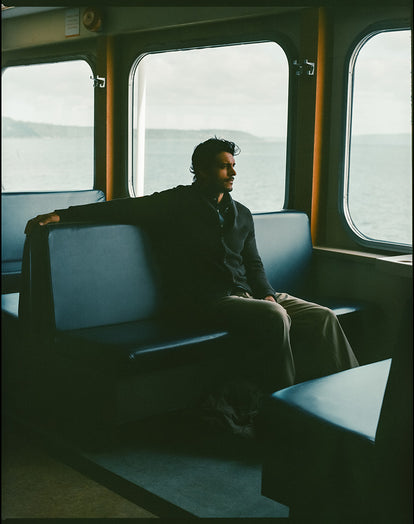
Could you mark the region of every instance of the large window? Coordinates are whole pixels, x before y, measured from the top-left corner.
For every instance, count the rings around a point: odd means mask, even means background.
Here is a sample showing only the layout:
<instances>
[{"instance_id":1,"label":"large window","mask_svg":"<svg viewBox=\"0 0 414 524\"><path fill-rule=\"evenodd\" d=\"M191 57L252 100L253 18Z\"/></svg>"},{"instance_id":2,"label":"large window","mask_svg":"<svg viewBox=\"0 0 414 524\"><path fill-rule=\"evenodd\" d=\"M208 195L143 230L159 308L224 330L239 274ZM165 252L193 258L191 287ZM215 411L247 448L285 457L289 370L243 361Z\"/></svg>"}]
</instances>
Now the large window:
<instances>
[{"instance_id":1,"label":"large window","mask_svg":"<svg viewBox=\"0 0 414 524\"><path fill-rule=\"evenodd\" d=\"M411 178L412 174L411 145L411 54L410 31L390 31L371 35L363 41L354 54L351 64L350 74L353 78L353 91L350 124L350 144L345 196L345 211L351 227L364 241L376 241L388 243L411 244L412 204Z\"/></svg>"},{"instance_id":2,"label":"large window","mask_svg":"<svg viewBox=\"0 0 414 524\"><path fill-rule=\"evenodd\" d=\"M284 50L274 42L259 43L149 54L138 60L131 72L131 89L130 178L132 195L143 195L193 181L189 170L193 149L199 143L215 135L236 142L241 149L241 154L235 158L237 174L233 196L249 207L254 213L282 209L285 198L287 114L288 94L288 63Z\"/></svg>"},{"instance_id":3,"label":"large window","mask_svg":"<svg viewBox=\"0 0 414 524\"><path fill-rule=\"evenodd\" d=\"M93 187L94 178L93 123L93 85L90 77L92 73L90 66L83 60L12 67L5 69L2 76L2 190L9 192L73 190L89 189Z\"/></svg>"}]
</instances>

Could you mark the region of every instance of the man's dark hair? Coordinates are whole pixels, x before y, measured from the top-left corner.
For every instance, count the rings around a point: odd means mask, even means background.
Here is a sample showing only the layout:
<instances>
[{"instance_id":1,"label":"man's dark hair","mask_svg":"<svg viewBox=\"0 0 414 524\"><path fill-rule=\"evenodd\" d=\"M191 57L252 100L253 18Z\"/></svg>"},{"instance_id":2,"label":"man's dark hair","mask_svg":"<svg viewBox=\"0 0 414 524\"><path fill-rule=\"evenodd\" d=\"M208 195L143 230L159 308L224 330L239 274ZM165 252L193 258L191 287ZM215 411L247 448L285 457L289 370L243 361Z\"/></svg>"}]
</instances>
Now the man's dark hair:
<instances>
[{"instance_id":1,"label":"man's dark hair","mask_svg":"<svg viewBox=\"0 0 414 524\"><path fill-rule=\"evenodd\" d=\"M234 156L240 153L240 148L233 142L215 137L197 145L192 156L192 163L189 171L194 174L195 181L201 170L209 168L218 154L224 152L230 153Z\"/></svg>"}]
</instances>

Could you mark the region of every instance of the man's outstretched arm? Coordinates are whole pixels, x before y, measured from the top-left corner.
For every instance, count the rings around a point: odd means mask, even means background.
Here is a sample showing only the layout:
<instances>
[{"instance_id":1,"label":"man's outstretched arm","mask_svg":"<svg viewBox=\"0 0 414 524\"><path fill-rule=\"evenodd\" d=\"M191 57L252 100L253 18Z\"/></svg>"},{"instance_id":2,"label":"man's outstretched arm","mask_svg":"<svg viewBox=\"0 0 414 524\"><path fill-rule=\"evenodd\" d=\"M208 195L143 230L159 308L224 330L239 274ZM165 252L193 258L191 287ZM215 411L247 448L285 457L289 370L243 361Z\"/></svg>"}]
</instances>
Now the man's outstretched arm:
<instances>
[{"instance_id":1,"label":"man's outstretched arm","mask_svg":"<svg viewBox=\"0 0 414 524\"><path fill-rule=\"evenodd\" d=\"M126 198L116 199L105 202L99 202L74 206L39 215L28 221L25 230L25 234L30 234L33 228L38 225L43 226L52 222L77 222L116 223L139 224L147 222L153 222L159 220L171 199L172 190L168 190L163 192L136 198Z\"/></svg>"},{"instance_id":2,"label":"man's outstretched arm","mask_svg":"<svg viewBox=\"0 0 414 524\"><path fill-rule=\"evenodd\" d=\"M101 202L72 206L65 209L60 209L44 214L39 215L28 221L25 230L25 234L30 234L33 228L38 225L43 226L50 223L57 222L95 222L100 223L111 222L130 222L131 207L136 208L140 206L134 205L137 199L126 198L105 202Z\"/></svg>"}]
</instances>

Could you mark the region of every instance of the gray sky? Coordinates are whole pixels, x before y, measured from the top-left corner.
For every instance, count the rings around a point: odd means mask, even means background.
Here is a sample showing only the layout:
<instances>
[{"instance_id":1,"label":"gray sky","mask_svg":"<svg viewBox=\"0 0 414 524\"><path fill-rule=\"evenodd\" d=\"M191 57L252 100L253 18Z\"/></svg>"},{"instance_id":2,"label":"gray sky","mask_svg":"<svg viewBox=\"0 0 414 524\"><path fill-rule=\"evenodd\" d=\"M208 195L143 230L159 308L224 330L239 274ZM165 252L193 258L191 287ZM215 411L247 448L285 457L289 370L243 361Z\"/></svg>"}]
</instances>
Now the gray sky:
<instances>
[{"instance_id":1,"label":"gray sky","mask_svg":"<svg viewBox=\"0 0 414 524\"><path fill-rule=\"evenodd\" d=\"M411 129L411 74L411 60L410 53L411 47L409 31L393 31L395 32L381 33L371 38L361 50L356 61L354 87L353 131L357 134L380 133L409 133Z\"/></svg>"},{"instance_id":2,"label":"gray sky","mask_svg":"<svg viewBox=\"0 0 414 524\"><path fill-rule=\"evenodd\" d=\"M28 66L19 66L6 69L2 79L2 114L17 120L46 123L70 125L92 125L93 119L93 93L92 82L89 78L92 74L90 67L85 61L59 63Z\"/></svg>"},{"instance_id":3,"label":"gray sky","mask_svg":"<svg viewBox=\"0 0 414 524\"><path fill-rule=\"evenodd\" d=\"M286 135L288 71L287 61L282 49L274 42L155 54L144 58L138 70L145 64L146 100L146 113L145 120L147 127L191 129L228 129L246 131L263 137L282 137ZM355 84L357 91L353 124L354 134L410 132L411 108L406 104L410 99L410 80L409 69L411 65L409 35L407 31L376 36L363 48L357 61ZM5 72L2 95L3 115L19 120L72 125L93 125L93 92L89 66L84 63L30 66L30 78L26 67L11 68ZM135 87L139 83L135 77Z\"/></svg>"},{"instance_id":4,"label":"gray sky","mask_svg":"<svg viewBox=\"0 0 414 524\"><path fill-rule=\"evenodd\" d=\"M288 63L285 55L280 47L273 43L236 46L151 55L144 58L138 72L144 64L147 83L147 127L173 128L178 127L190 129L206 128L232 129L250 132L258 136L277 136L282 137L286 134L288 85Z\"/></svg>"}]
</instances>

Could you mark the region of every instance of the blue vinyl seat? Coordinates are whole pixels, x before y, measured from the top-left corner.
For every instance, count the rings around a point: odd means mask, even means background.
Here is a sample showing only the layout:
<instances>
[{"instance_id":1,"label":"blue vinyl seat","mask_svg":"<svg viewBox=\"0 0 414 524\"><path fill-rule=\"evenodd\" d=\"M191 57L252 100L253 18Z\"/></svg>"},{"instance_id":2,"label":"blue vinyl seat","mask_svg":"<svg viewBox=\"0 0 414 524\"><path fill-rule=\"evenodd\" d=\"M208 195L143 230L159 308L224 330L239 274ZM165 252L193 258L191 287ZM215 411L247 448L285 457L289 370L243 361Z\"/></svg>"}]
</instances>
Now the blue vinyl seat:
<instances>
[{"instance_id":1,"label":"blue vinyl seat","mask_svg":"<svg viewBox=\"0 0 414 524\"><path fill-rule=\"evenodd\" d=\"M314 263L313 249L308 216L305 213L293 210L285 210L280 212L259 214L254 216L255 229L258 248L269 280L273 288L327 307L333 310L338 318L357 356L361 361L370 362L367 339L367 334L370 330L375 309L373 305L365 301L346 298L333 293L321 294L314 284L318 270Z\"/></svg>"},{"instance_id":2,"label":"blue vinyl seat","mask_svg":"<svg viewBox=\"0 0 414 524\"><path fill-rule=\"evenodd\" d=\"M259 214L254 216L255 231L257 243L267 276L273 288L278 291L282 291L299 297L308 299L332 309L341 320L348 315L354 315L365 308L367 304L354 300L347 300L342 297L333 296L322 296L314 288L312 275L313 269L312 242L308 216L302 212L291 210L285 210L280 212Z\"/></svg>"},{"instance_id":3,"label":"blue vinyl seat","mask_svg":"<svg viewBox=\"0 0 414 524\"><path fill-rule=\"evenodd\" d=\"M49 390L67 389L67 406L74 408L74 383L82 407L90 406L85 413L98 412L95 406L111 405L112 409L104 409L104 416L118 423L158 412L187 406L197 400L206 385L228 369L234 369L233 340L227 332L202 325L189 325L185 318L170 319L163 309L166 303L173 309L172 297L163 298L158 263L152 249L152 239L141 227L127 224L68 224L61 223L36 228L25 242L22 272L22 289L19 302L19 333L25 333L25 367L40 366L39 372L43 377L42 384ZM255 216L258 245L271 281L275 288L292 292L299 290L308 279L312 249L307 216L303 213L289 211ZM358 306L343 304L338 300L339 314L358 311ZM10 315L18 302L11 297L1 313ZM50 402L52 397L45 391L45 402Z\"/></svg>"},{"instance_id":4,"label":"blue vinyl seat","mask_svg":"<svg viewBox=\"0 0 414 524\"><path fill-rule=\"evenodd\" d=\"M73 384L82 399L81 405L77 404L78 416L82 408L89 419L99 413L99 406L109 406L102 415L107 422L117 424L169 409L178 409L194 402L203 392L203 376L214 376L214 361L225 354L224 344L228 337L227 332L208 327L189 325L180 317L170 321L163 312L165 301L159 285L157 263L154 259L147 234L139 226L123 224L53 224L35 229L26 241L23 265L23 287L19 304L19 318L35 353L48 369L49 375L44 382L62 390L65 386L69 404L74 397ZM72 412L76 405L73 401Z\"/></svg>"},{"instance_id":5,"label":"blue vinyl seat","mask_svg":"<svg viewBox=\"0 0 414 524\"><path fill-rule=\"evenodd\" d=\"M73 205L79 205L106 200L103 192L99 190L84 190L82 191L42 192L12 193L1 193L1 223L2 279L2 293L11 293L19 291L23 250L25 239L24 231L27 221L37 215Z\"/></svg>"},{"instance_id":6,"label":"blue vinyl seat","mask_svg":"<svg viewBox=\"0 0 414 524\"><path fill-rule=\"evenodd\" d=\"M407 304L407 317L401 325L401 336L393 352L392 358L302 383L273 393L264 406L261 415L263 436L266 442L262 475L262 495L290 506L290 517L301 522L347 522L404 523L412 520L412 304Z\"/></svg>"}]
</instances>

